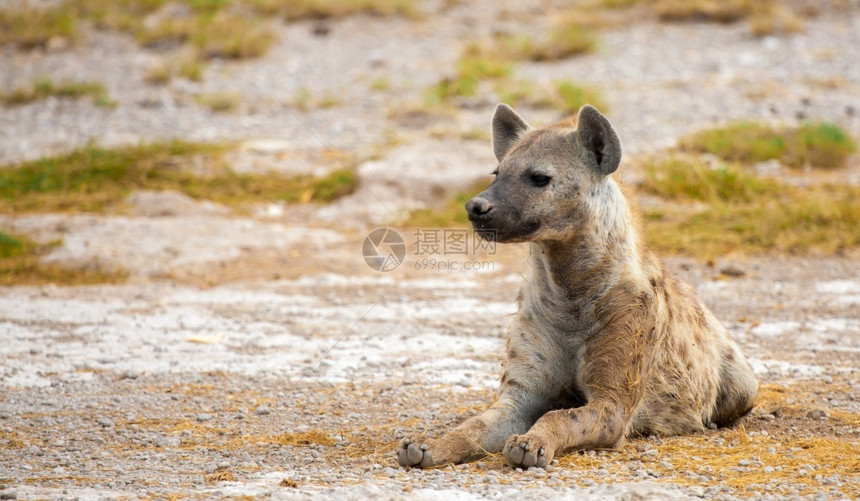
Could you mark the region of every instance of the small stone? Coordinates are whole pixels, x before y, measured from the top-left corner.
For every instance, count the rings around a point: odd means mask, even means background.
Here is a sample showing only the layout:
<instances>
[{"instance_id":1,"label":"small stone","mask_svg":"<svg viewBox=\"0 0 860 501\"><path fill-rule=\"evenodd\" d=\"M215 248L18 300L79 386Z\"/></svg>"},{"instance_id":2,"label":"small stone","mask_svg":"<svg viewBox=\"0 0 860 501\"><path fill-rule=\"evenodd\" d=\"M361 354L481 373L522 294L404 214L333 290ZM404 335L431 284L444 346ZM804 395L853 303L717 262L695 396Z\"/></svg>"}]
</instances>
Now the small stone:
<instances>
[{"instance_id":1,"label":"small stone","mask_svg":"<svg viewBox=\"0 0 860 501\"><path fill-rule=\"evenodd\" d=\"M266 406L260 406L255 410L255 414L258 415L267 415L271 413L271 410Z\"/></svg>"},{"instance_id":2,"label":"small stone","mask_svg":"<svg viewBox=\"0 0 860 501\"><path fill-rule=\"evenodd\" d=\"M178 447L181 443L181 436L160 436L155 439L155 445L162 448L171 447Z\"/></svg>"},{"instance_id":3,"label":"small stone","mask_svg":"<svg viewBox=\"0 0 860 501\"><path fill-rule=\"evenodd\" d=\"M99 425L105 428L109 428L114 426L114 423L111 419L107 418L99 418L97 422Z\"/></svg>"},{"instance_id":4,"label":"small stone","mask_svg":"<svg viewBox=\"0 0 860 501\"><path fill-rule=\"evenodd\" d=\"M17 499L17 492L13 491L11 492L5 492L1 494L0 495L0 500L8 500Z\"/></svg>"},{"instance_id":5,"label":"small stone","mask_svg":"<svg viewBox=\"0 0 860 501\"><path fill-rule=\"evenodd\" d=\"M591 479L587 478L586 478L581 481L583 486L589 486L594 485L595 481Z\"/></svg>"},{"instance_id":6,"label":"small stone","mask_svg":"<svg viewBox=\"0 0 860 501\"><path fill-rule=\"evenodd\" d=\"M196 416L197 421L200 422L204 422L209 421L213 418L210 414L206 413L201 413Z\"/></svg>"},{"instance_id":7,"label":"small stone","mask_svg":"<svg viewBox=\"0 0 860 501\"><path fill-rule=\"evenodd\" d=\"M774 467L770 466L766 466L761 470L765 473L772 473L775 471Z\"/></svg>"},{"instance_id":8,"label":"small stone","mask_svg":"<svg viewBox=\"0 0 860 501\"><path fill-rule=\"evenodd\" d=\"M733 265L729 265L721 268L720 273L726 276L736 278L745 276L746 272L742 269Z\"/></svg>"},{"instance_id":9,"label":"small stone","mask_svg":"<svg viewBox=\"0 0 860 501\"><path fill-rule=\"evenodd\" d=\"M739 466L743 466L744 467L749 466L751 465L751 461L746 459L743 459L738 462Z\"/></svg>"},{"instance_id":10,"label":"small stone","mask_svg":"<svg viewBox=\"0 0 860 501\"><path fill-rule=\"evenodd\" d=\"M828 418L829 414L825 411L820 409L815 409L808 412L806 416L809 419L819 420L821 419Z\"/></svg>"},{"instance_id":11,"label":"small stone","mask_svg":"<svg viewBox=\"0 0 860 501\"><path fill-rule=\"evenodd\" d=\"M670 463L667 461L662 461L659 463L660 467L661 467L668 470L673 470L674 468L674 466Z\"/></svg>"}]
</instances>

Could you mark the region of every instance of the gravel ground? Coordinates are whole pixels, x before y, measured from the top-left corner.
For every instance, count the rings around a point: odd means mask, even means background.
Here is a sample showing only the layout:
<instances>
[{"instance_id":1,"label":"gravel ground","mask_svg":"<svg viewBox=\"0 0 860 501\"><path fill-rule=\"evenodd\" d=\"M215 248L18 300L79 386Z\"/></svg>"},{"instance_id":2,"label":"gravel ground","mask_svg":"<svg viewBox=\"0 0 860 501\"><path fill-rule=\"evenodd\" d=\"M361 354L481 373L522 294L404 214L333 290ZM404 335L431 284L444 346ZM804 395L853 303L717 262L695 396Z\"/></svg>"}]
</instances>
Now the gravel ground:
<instances>
[{"instance_id":1,"label":"gravel ground","mask_svg":"<svg viewBox=\"0 0 860 501\"><path fill-rule=\"evenodd\" d=\"M456 113L420 109L425 88L451 72L465 42L500 31L538 33L544 17L519 2L478 1L445 7L446 2L427 2L423 19L350 18L327 23L327 36L314 35L315 22L280 26L277 44L259 61L210 63L202 83L176 79L164 87L147 85L142 76L163 54L138 48L126 36L88 31L78 44L61 50L25 51L0 46L0 91L28 85L37 77L101 81L119 106L99 109L90 102L53 99L0 111L0 165L69 150L92 141L109 146L165 138L241 141L229 161L241 171L317 172L332 168L328 149L359 160L359 192L326 207L270 205L242 214L170 193L135 193L120 214L8 214L0 217L0 227L41 241L64 240L45 260L62 265L128 269L128 284L79 287L0 287L0 499L202 498L473 499L492 497L527 499L857 499L860 495L860 364L860 263L849 258L723 258L712 264L676 257L667 264L692 284L740 343L764 383L758 405L739 426L692 437L634 439L620 450L562 456L549 470L513 471L497 456L468 465L423 471L395 468L393 446L416 429L435 436L483 408L492 400L505 336L524 265L525 249L514 245L480 257L481 271L463 271L465 260L447 260L444 273L413 254L393 273L374 273L360 256L363 237L407 208L430 206L492 171L493 156L485 135L495 101L486 95L464 101ZM516 76L545 83L564 78L600 86L628 153L648 152L674 143L680 134L723 120L741 118L793 121L806 117L833 120L860 137L860 20L855 1L849 11L810 19L803 34L752 39L743 25L667 25L648 20L602 31L597 53L556 63L519 64ZM238 92L243 99L236 113L214 113L194 102L195 93ZM339 97L336 107L301 110L291 106L300 90ZM860 182L857 160L829 177L840 182ZM552 111L530 110L536 122L558 119ZM385 92L370 88L382 77L391 84Z\"/></svg>"}]
</instances>

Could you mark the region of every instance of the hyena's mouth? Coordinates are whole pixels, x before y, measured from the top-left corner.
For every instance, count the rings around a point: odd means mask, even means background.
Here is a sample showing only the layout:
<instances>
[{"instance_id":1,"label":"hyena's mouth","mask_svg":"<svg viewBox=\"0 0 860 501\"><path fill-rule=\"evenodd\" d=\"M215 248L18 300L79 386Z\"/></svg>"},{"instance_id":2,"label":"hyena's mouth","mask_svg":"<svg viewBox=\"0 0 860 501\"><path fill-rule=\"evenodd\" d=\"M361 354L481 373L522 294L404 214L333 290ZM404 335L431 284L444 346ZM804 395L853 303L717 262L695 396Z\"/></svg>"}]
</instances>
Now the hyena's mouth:
<instances>
[{"instance_id":1,"label":"hyena's mouth","mask_svg":"<svg viewBox=\"0 0 860 501\"><path fill-rule=\"evenodd\" d=\"M531 236L537 232L541 225L540 221L525 222L519 224L512 228L501 227L493 225L489 222L472 221L473 229L476 234L481 238L488 241L494 241L500 243L508 243L523 242L532 240Z\"/></svg>"}]
</instances>

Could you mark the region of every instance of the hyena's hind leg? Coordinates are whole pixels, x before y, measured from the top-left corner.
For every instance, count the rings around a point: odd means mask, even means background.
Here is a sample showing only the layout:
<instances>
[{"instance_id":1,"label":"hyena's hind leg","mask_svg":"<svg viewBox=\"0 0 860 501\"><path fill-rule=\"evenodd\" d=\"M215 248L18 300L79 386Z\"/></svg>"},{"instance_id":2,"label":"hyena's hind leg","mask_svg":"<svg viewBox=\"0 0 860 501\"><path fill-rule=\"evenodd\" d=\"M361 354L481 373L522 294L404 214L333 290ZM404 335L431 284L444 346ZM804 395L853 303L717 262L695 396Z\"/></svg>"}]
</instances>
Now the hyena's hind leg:
<instances>
[{"instance_id":1,"label":"hyena's hind leg","mask_svg":"<svg viewBox=\"0 0 860 501\"><path fill-rule=\"evenodd\" d=\"M717 399L711 417L711 422L721 427L729 425L750 411L753 406L758 393L759 384L752 369L733 341L725 350L722 356L720 368L720 384Z\"/></svg>"}]
</instances>

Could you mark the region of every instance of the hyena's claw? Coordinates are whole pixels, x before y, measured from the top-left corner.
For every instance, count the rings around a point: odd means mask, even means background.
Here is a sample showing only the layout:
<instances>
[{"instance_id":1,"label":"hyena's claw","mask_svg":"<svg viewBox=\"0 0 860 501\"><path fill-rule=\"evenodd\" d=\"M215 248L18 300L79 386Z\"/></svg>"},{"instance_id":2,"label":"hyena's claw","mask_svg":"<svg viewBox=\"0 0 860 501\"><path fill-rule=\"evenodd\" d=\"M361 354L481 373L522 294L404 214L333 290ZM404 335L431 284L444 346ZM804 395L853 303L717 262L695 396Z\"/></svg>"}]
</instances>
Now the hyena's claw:
<instances>
[{"instance_id":1,"label":"hyena's claw","mask_svg":"<svg viewBox=\"0 0 860 501\"><path fill-rule=\"evenodd\" d=\"M503 450L503 454L512 466L518 468L528 468L533 466L541 468L545 468L552 459L552 454L549 448L545 446L542 440L536 437L522 436L515 435L509 438Z\"/></svg>"},{"instance_id":2,"label":"hyena's claw","mask_svg":"<svg viewBox=\"0 0 860 501\"><path fill-rule=\"evenodd\" d=\"M400 466L415 467L428 467L433 465L432 455L427 444L417 444L409 439L405 439L397 451L397 461Z\"/></svg>"}]
</instances>

